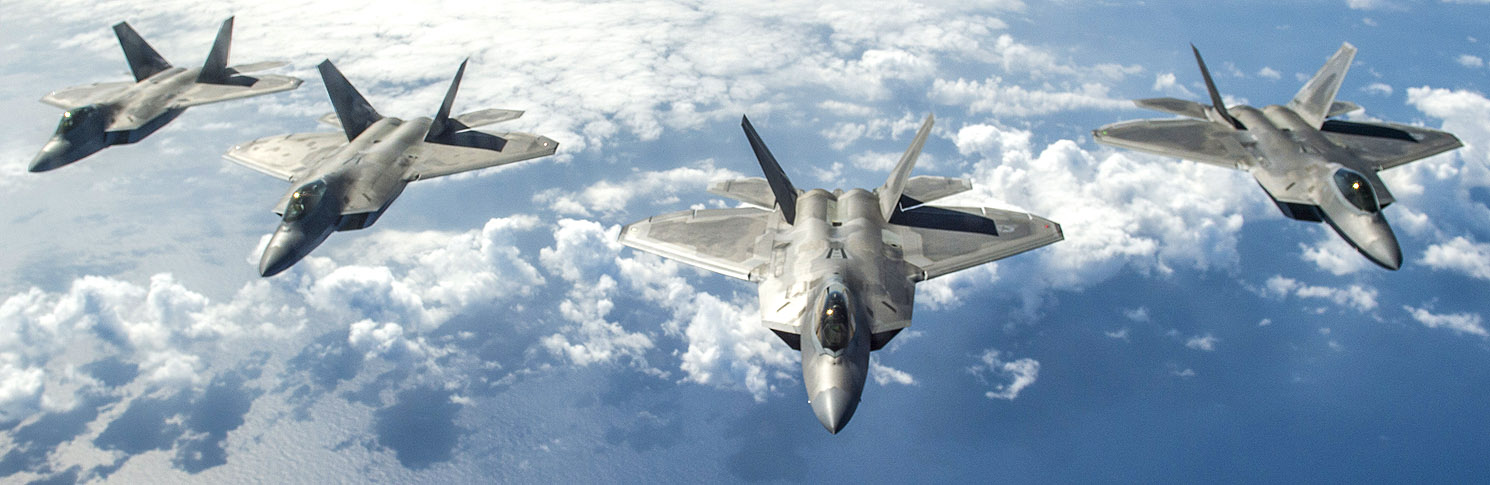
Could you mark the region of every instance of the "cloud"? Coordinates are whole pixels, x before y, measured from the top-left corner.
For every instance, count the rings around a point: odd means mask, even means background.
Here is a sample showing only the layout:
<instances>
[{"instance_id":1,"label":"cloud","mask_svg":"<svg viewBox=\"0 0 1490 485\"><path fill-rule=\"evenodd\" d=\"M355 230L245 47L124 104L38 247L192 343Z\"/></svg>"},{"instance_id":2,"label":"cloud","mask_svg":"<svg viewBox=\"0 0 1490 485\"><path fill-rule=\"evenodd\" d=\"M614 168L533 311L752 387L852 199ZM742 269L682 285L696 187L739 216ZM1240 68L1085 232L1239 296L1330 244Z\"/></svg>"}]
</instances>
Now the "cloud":
<instances>
[{"instance_id":1,"label":"cloud","mask_svg":"<svg viewBox=\"0 0 1490 485\"><path fill-rule=\"evenodd\" d=\"M652 339L642 332L632 332L606 318L614 307L613 296L619 286L614 277L606 273L620 247L616 241L620 226L605 227L596 222L562 218L554 235L554 246L542 248L539 258L546 271L558 276L571 285L564 299L559 304L559 314L571 324L542 339L541 345L551 353L581 366L614 362L623 359L642 369L649 369L644 354L654 346Z\"/></svg>"},{"instance_id":2,"label":"cloud","mask_svg":"<svg viewBox=\"0 0 1490 485\"><path fill-rule=\"evenodd\" d=\"M937 79L933 83L929 97L935 103L953 106L966 106L967 112L987 114L997 117L1025 117L1050 114L1065 111L1098 109L1103 110L1129 109L1134 107L1129 100L1110 98L1107 85L1097 83L1085 83L1062 90L1031 90L1019 85L1007 85L1000 76L993 76L983 81L959 79L952 81Z\"/></svg>"},{"instance_id":3,"label":"cloud","mask_svg":"<svg viewBox=\"0 0 1490 485\"><path fill-rule=\"evenodd\" d=\"M1436 270L1448 270L1461 273L1474 278L1484 280L1490 280L1490 244L1478 243L1461 236L1442 243L1432 245L1424 252L1423 263Z\"/></svg>"},{"instance_id":4,"label":"cloud","mask_svg":"<svg viewBox=\"0 0 1490 485\"><path fill-rule=\"evenodd\" d=\"M1380 82L1373 82L1361 88L1362 91L1368 94L1383 96L1391 96L1394 91L1391 86Z\"/></svg>"},{"instance_id":5,"label":"cloud","mask_svg":"<svg viewBox=\"0 0 1490 485\"><path fill-rule=\"evenodd\" d=\"M1483 325L1481 315L1469 313L1439 314L1431 313L1429 308L1419 308L1405 305L1401 307L1410 314L1418 322L1429 328L1446 328L1460 334L1476 335L1482 337L1490 337L1490 334Z\"/></svg>"},{"instance_id":6,"label":"cloud","mask_svg":"<svg viewBox=\"0 0 1490 485\"><path fill-rule=\"evenodd\" d=\"M1214 351L1216 342L1220 339L1208 333L1203 336L1195 336L1189 339L1185 342L1185 346L1192 349L1207 351Z\"/></svg>"},{"instance_id":7,"label":"cloud","mask_svg":"<svg viewBox=\"0 0 1490 485\"><path fill-rule=\"evenodd\" d=\"M1319 240L1312 245L1301 243L1297 246L1301 249L1300 259L1313 263L1319 268L1336 275L1342 275L1354 273L1373 267L1365 257L1357 250L1332 231L1316 231L1322 234Z\"/></svg>"},{"instance_id":8,"label":"cloud","mask_svg":"<svg viewBox=\"0 0 1490 485\"><path fill-rule=\"evenodd\" d=\"M624 214L635 199L642 198L653 207L678 202L678 193L695 192L706 187L712 182L746 177L741 173L726 169L715 168L713 159L706 159L686 167L680 167L660 172L652 171L634 174L619 182L602 180L574 194L560 189L553 189L541 192L534 197L534 203L545 204L556 213L588 217L597 214L608 216Z\"/></svg>"},{"instance_id":9,"label":"cloud","mask_svg":"<svg viewBox=\"0 0 1490 485\"><path fill-rule=\"evenodd\" d=\"M1264 296L1281 299L1291 296L1299 298L1324 299L1332 302L1338 305L1351 308L1359 312L1366 312L1376 308L1378 291L1373 288L1356 285L1351 285L1343 289L1308 285L1293 279L1276 275L1268 279L1263 290Z\"/></svg>"},{"instance_id":10,"label":"cloud","mask_svg":"<svg viewBox=\"0 0 1490 485\"><path fill-rule=\"evenodd\" d=\"M1282 76L1280 72L1268 66L1264 66L1257 72L1257 76L1267 79L1274 80L1279 80Z\"/></svg>"},{"instance_id":11,"label":"cloud","mask_svg":"<svg viewBox=\"0 0 1490 485\"><path fill-rule=\"evenodd\" d=\"M916 385L917 383L913 376L906 372L889 367L882 364L877 354L871 354L870 365L870 376L878 385L885 386L892 384L907 385Z\"/></svg>"},{"instance_id":12,"label":"cloud","mask_svg":"<svg viewBox=\"0 0 1490 485\"><path fill-rule=\"evenodd\" d=\"M978 358L981 363L968 368L969 372L975 375L978 379L986 384L994 381L992 390L985 393L986 398L993 399L1014 400L1020 392L1035 382L1038 376L1040 364L1036 360L1029 358L1022 358L1011 361L1000 360L1000 351L993 349L988 349Z\"/></svg>"},{"instance_id":13,"label":"cloud","mask_svg":"<svg viewBox=\"0 0 1490 485\"><path fill-rule=\"evenodd\" d=\"M1182 85L1177 83L1177 76L1171 72L1164 72L1156 75L1155 80L1151 88L1153 91L1183 98L1192 98L1196 95Z\"/></svg>"},{"instance_id":14,"label":"cloud","mask_svg":"<svg viewBox=\"0 0 1490 485\"><path fill-rule=\"evenodd\" d=\"M1484 66L1484 60L1477 56L1468 54L1462 54L1456 58L1456 62L1462 66L1469 68L1479 68Z\"/></svg>"}]
</instances>

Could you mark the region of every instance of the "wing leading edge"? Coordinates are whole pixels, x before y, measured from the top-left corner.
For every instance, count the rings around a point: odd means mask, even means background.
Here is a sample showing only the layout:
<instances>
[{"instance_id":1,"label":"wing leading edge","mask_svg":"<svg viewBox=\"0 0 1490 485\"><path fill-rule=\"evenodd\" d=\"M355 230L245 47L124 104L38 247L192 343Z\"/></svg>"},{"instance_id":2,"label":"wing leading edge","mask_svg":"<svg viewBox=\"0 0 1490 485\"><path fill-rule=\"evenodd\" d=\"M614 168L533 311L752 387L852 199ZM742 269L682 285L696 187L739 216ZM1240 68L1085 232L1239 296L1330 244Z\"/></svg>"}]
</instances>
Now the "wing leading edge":
<instances>
[{"instance_id":1,"label":"wing leading edge","mask_svg":"<svg viewBox=\"0 0 1490 485\"><path fill-rule=\"evenodd\" d=\"M1093 131L1094 139L1101 143L1166 156L1171 156L1233 169L1240 169L1250 163L1252 156L1236 138L1236 131L1219 123L1189 119L1169 119L1165 120L1135 120L1108 125Z\"/></svg>"},{"instance_id":2,"label":"wing leading edge","mask_svg":"<svg viewBox=\"0 0 1490 485\"><path fill-rule=\"evenodd\" d=\"M626 246L660 255L731 277L749 280L753 270L770 262L771 240L767 235L774 212L752 208L687 210L657 216L628 225L621 230L620 242Z\"/></svg>"}]
</instances>

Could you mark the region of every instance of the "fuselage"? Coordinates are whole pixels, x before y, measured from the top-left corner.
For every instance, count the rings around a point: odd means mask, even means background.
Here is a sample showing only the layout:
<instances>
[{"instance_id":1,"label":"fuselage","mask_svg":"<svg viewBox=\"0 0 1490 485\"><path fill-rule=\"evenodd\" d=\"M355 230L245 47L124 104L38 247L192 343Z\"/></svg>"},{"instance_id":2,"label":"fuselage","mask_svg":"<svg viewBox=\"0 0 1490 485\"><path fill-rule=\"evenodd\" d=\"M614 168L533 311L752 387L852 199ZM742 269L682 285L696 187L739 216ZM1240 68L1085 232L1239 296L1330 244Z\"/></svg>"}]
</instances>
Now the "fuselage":
<instances>
[{"instance_id":1,"label":"fuselage","mask_svg":"<svg viewBox=\"0 0 1490 485\"><path fill-rule=\"evenodd\" d=\"M269 241L260 263L260 275L271 276L292 266L336 231L360 229L371 226L404 189L408 182L408 173L413 160L406 150L422 141L432 120L423 117L410 120L384 118L375 122L354 139L321 159L308 161L313 167L285 197L286 201L282 222Z\"/></svg>"},{"instance_id":2,"label":"fuselage","mask_svg":"<svg viewBox=\"0 0 1490 485\"><path fill-rule=\"evenodd\" d=\"M194 85L201 69L173 67L160 72L125 89L106 101L67 110L63 115L56 132L30 164L29 170L33 172L48 171L77 161L112 145L135 143L156 131L184 112L185 108L171 107L176 96Z\"/></svg>"},{"instance_id":3,"label":"fuselage","mask_svg":"<svg viewBox=\"0 0 1490 485\"><path fill-rule=\"evenodd\" d=\"M1292 110L1284 106L1272 105L1259 110L1245 105L1229 108L1232 115L1244 124L1251 140L1242 145L1254 154L1252 163L1244 167L1268 193L1287 216L1295 219L1326 222L1345 240L1376 264L1394 270L1400 267L1402 259L1400 248L1380 209L1391 200L1391 195L1374 171L1358 171L1348 167L1363 166L1350 151L1332 142Z\"/></svg>"},{"instance_id":4,"label":"fuselage","mask_svg":"<svg viewBox=\"0 0 1490 485\"><path fill-rule=\"evenodd\" d=\"M868 372L873 333L877 319L909 320L915 290L908 266L886 228L875 193L860 189L830 192L816 188L797 197L794 225L778 224L772 262L764 274L756 276L764 319L794 323L800 333L803 379L807 395L817 417L830 432L839 432L852 416L861 397Z\"/></svg>"}]
</instances>

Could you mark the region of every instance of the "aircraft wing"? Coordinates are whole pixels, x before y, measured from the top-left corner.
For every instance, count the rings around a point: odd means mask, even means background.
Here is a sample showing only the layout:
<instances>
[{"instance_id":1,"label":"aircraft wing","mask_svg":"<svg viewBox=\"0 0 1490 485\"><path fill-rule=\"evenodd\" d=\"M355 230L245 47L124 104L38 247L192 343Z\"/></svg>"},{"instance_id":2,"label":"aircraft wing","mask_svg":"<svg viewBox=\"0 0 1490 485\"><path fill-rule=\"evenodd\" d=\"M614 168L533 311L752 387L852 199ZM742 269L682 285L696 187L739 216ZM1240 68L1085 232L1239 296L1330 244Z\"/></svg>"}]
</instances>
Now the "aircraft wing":
<instances>
[{"instance_id":1,"label":"aircraft wing","mask_svg":"<svg viewBox=\"0 0 1490 485\"><path fill-rule=\"evenodd\" d=\"M414 159L408 177L412 180L426 179L512 163L554 154L558 143L545 137L519 133L506 133L497 136L505 142L499 150L425 142L414 144L405 153Z\"/></svg>"},{"instance_id":2,"label":"aircraft wing","mask_svg":"<svg viewBox=\"0 0 1490 485\"><path fill-rule=\"evenodd\" d=\"M1093 135L1095 140L1101 143L1160 155L1176 157L1223 167L1237 169L1251 163L1252 156L1241 144L1232 128L1221 124L1208 121L1188 119L1166 119L1162 120L1138 120L1116 123L1094 130Z\"/></svg>"},{"instance_id":3,"label":"aircraft wing","mask_svg":"<svg viewBox=\"0 0 1490 485\"><path fill-rule=\"evenodd\" d=\"M1361 171L1380 171L1445 152L1462 146L1461 140L1449 133L1422 127L1380 122L1364 123L1342 122L1331 120L1321 132L1329 141L1349 149L1365 163L1351 168Z\"/></svg>"},{"instance_id":4,"label":"aircraft wing","mask_svg":"<svg viewBox=\"0 0 1490 485\"><path fill-rule=\"evenodd\" d=\"M287 181L293 181L297 175L305 172L313 163L345 145L348 141L341 132L319 132L283 135L263 138L232 147L223 157L228 160L277 178Z\"/></svg>"},{"instance_id":5,"label":"aircraft wing","mask_svg":"<svg viewBox=\"0 0 1490 485\"><path fill-rule=\"evenodd\" d=\"M920 272L909 276L918 281L923 281L1048 245L1063 240L1063 234L1059 224L1043 218L1024 213L977 207L928 207L933 213L922 215L914 225L906 225L904 219L892 220L890 227L898 236L905 261L919 268ZM910 216L923 209L917 209L904 212ZM984 227L976 227L979 223L992 223Z\"/></svg>"},{"instance_id":6,"label":"aircraft wing","mask_svg":"<svg viewBox=\"0 0 1490 485\"><path fill-rule=\"evenodd\" d=\"M107 82L71 87L52 92L41 98L42 102L64 109L70 109L82 106L108 101L137 83L131 82Z\"/></svg>"},{"instance_id":7,"label":"aircraft wing","mask_svg":"<svg viewBox=\"0 0 1490 485\"><path fill-rule=\"evenodd\" d=\"M622 229L619 240L622 244L732 277L749 280L752 271L771 262L772 239L768 235L775 212L751 208L688 210L657 216L628 225Z\"/></svg>"},{"instance_id":8,"label":"aircraft wing","mask_svg":"<svg viewBox=\"0 0 1490 485\"><path fill-rule=\"evenodd\" d=\"M300 85L302 81L296 78L274 75L250 76L234 76L229 78L227 83L194 83L184 91L176 95L171 101L171 107L182 108L229 100L256 96L294 89Z\"/></svg>"}]
</instances>

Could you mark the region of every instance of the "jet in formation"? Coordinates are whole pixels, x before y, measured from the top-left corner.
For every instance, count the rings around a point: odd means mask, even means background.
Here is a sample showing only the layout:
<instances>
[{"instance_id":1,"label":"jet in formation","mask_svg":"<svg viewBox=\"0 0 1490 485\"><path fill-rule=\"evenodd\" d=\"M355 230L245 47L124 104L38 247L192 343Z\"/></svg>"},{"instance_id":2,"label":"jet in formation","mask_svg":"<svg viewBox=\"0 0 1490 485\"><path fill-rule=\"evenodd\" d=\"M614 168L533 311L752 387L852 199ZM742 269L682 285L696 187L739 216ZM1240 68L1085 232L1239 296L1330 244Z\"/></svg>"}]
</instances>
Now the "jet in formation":
<instances>
[{"instance_id":1,"label":"jet in formation","mask_svg":"<svg viewBox=\"0 0 1490 485\"><path fill-rule=\"evenodd\" d=\"M283 220L268 243L258 268L262 277L275 275L295 264L334 232L367 228L381 216L409 182L511 163L554 154L558 144L553 139L524 133L489 134L472 128L520 118L522 111L487 109L451 116L451 108L467 63L463 62L434 118L421 117L409 120L381 116L328 60L318 66L335 112L320 118L321 122L340 127L344 131L289 134L263 138L233 148L223 156L229 160L295 184L275 207Z\"/></svg>"},{"instance_id":2,"label":"jet in formation","mask_svg":"<svg viewBox=\"0 0 1490 485\"><path fill-rule=\"evenodd\" d=\"M1427 128L1382 122L1355 122L1331 118L1360 109L1354 103L1335 101L1338 89L1356 53L1355 47L1346 42L1286 106L1272 105L1259 109L1242 105L1227 108L1198 51L1191 45L1212 102L1211 106L1173 98L1134 100L1139 107L1180 115L1185 118L1128 121L1107 125L1093 131L1096 142L1246 171L1252 175L1286 217L1299 220L1326 223L1369 260L1392 271L1402 266L1401 247L1381 211L1395 200L1376 172L1461 147L1460 141L1452 134Z\"/></svg>"},{"instance_id":3,"label":"jet in formation","mask_svg":"<svg viewBox=\"0 0 1490 485\"><path fill-rule=\"evenodd\" d=\"M814 414L828 431L836 434L845 426L858 406L869 369L869 356L910 324L916 283L1037 248L1064 239L1059 224L1030 214L978 207L936 207L925 203L971 189L969 180L929 176L908 177L934 122L929 115L886 182L876 190L797 190L749 122L742 118L742 126L766 177L719 182L709 188L712 193L733 198L752 206L732 209L686 210L654 217L625 226L620 233L620 243L729 276L757 283L763 323L802 357L803 382Z\"/></svg>"},{"instance_id":4,"label":"jet in formation","mask_svg":"<svg viewBox=\"0 0 1490 485\"><path fill-rule=\"evenodd\" d=\"M30 172L44 172L75 162L112 145L135 143L158 130L193 106L290 90L299 86L302 81L291 77L273 75L247 76L243 74L283 66L283 62L266 62L227 67L233 21L231 17L223 22L205 64L199 68L173 67L125 22L113 26L134 77L135 82L106 82L68 88L50 93L42 101L66 110L55 133L29 165Z\"/></svg>"}]
</instances>

